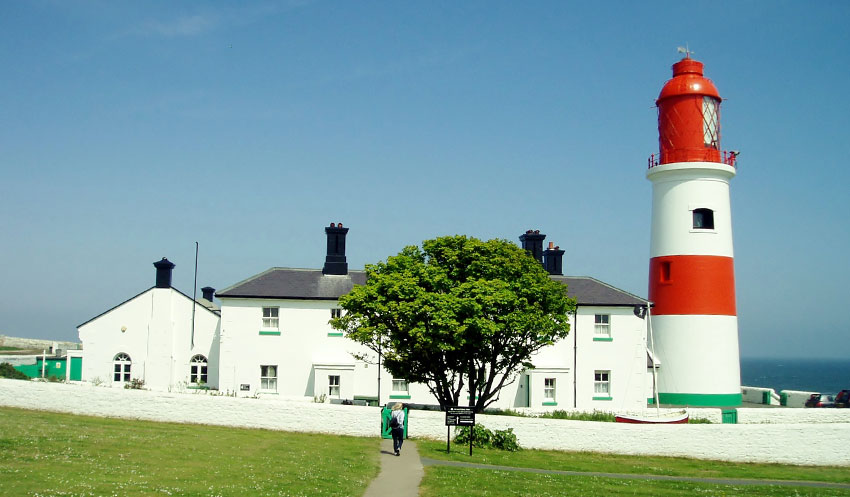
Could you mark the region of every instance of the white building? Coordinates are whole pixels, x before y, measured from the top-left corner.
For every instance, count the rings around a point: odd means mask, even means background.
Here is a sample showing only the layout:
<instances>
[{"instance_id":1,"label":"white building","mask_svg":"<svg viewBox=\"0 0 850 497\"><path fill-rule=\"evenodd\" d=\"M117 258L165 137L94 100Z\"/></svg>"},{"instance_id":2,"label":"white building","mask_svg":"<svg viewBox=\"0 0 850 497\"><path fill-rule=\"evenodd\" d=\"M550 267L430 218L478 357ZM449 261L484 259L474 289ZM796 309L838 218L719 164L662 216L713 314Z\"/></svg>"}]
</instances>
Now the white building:
<instances>
[{"instance_id":1,"label":"white building","mask_svg":"<svg viewBox=\"0 0 850 497\"><path fill-rule=\"evenodd\" d=\"M437 404L427 388L380 371L374 353L329 326L329 320L339 311L338 298L366 280L365 271L348 271L345 254L346 227L326 227L327 251L324 269L272 268L218 292L220 311L212 303L212 288L204 288L205 298L195 308L194 333L192 337L192 299L170 286L172 264L163 258L157 265L157 285L78 327L84 351L83 380L122 385L134 377L145 381L145 388L157 390L201 386L245 396L270 395L292 398L378 403L383 404L394 400L419 404ZM536 368L521 372L516 381L503 389L493 407L506 408L623 410L644 408L652 395L652 374L647 372L646 322L641 311L646 300L589 277L561 276L563 250L553 247L543 251L544 234L529 232L520 237L524 248L544 264L554 280L568 285L568 294L578 302L568 338L540 351L533 359ZM355 359L355 355L371 357L368 361Z\"/></svg>"},{"instance_id":2,"label":"white building","mask_svg":"<svg viewBox=\"0 0 850 497\"><path fill-rule=\"evenodd\" d=\"M327 323L339 310L337 300L355 285L366 283L364 271L348 271L345 259L345 237L348 229L331 225L327 230L328 250L324 269L272 268L216 293L221 302L221 325L220 389L248 395L274 394L289 397L305 397L387 402L396 399L419 404L435 404L436 400L424 385L408 384L404 378L393 378L384 370L379 376L373 352L346 338ZM643 408L652 396L652 378L647 372L646 321L635 313L645 300L589 277L567 277L560 275L562 251L556 248L542 251L543 236L539 232L522 235L523 246L544 263L554 279L567 285L569 296L577 298L578 306L568 338L542 350L533 358L535 368L522 373L517 381L503 389L493 407L508 408L526 407L556 409L573 408L610 410ZM373 356L370 362L356 360L355 355Z\"/></svg>"},{"instance_id":3,"label":"white building","mask_svg":"<svg viewBox=\"0 0 850 497\"><path fill-rule=\"evenodd\" d=\"M204 297L194 306L192 298L171 287L171 274L174 264L164 258L153 264L156 268L156 285L77 327L83 347L82 381L122 386L133 379L144 381L144 388L156 390L169 390L176 387L217 388L219 355L219 311L211 301L214 292L213 288L204 288Z\"/></svg>"}]
</instances>

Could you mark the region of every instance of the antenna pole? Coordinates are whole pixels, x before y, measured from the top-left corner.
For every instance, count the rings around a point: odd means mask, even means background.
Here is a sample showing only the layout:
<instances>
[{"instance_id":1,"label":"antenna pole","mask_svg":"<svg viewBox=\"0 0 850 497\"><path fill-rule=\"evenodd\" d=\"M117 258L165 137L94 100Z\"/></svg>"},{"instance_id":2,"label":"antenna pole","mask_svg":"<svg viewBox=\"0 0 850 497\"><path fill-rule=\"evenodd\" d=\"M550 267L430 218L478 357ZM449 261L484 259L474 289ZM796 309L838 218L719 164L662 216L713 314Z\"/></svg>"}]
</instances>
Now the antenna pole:
<instances>
[{"instance_id":1,"label":"antenna pole","mask_svg":"<svg viewBox=\"0 0 850 497\"><path fill-rule=\"evenodd\" d=\"M197 281L198 254L199 245L197 241L195 241L196 247L195 259L194 274L193 297L192 317L191 334L190 340L191 348L194 349L194 341L195 319L196 303Z\"/></svg>"}]
</instances>

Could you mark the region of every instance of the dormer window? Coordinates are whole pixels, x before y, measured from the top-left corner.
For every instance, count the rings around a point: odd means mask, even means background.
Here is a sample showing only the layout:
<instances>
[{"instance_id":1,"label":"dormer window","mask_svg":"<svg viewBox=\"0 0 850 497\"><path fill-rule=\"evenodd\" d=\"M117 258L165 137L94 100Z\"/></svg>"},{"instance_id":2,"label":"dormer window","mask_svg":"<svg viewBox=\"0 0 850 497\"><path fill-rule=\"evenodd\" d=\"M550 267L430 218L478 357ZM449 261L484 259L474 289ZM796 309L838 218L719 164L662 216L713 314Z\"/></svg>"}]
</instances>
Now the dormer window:
<instances>
[{"instance_id":1,"label":"dormer window","mask_svg":"<svg viewBox=\"0 0 850 497\"><path fill-rule=\"evenodd\" d=\"M695 229L714 230L714 221L713 210L706 208L693 209L693 228Z\"/></svg>"}]
</instances>

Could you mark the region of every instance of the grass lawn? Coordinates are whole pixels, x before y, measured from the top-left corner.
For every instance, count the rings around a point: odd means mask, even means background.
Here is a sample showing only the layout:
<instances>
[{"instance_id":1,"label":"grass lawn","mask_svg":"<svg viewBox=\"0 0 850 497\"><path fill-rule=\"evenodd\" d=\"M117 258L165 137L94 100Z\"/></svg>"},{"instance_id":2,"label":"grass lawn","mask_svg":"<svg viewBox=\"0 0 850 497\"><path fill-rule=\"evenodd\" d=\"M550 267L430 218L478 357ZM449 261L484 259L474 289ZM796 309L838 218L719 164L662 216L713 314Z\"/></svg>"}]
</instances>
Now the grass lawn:
<instances>
[{"instance_id":1,"label":"grass lawn","mask_svg":"<svg viewBox=\"0 0 850 497\"><path fill-rule=\"evenodd\" d=\"M584 496L595 495L688 496L692 495L737 496L797 495L802 496L850 496L850 490L783 486L738 486L683 482L658 481L555 475L440 466L428 466L421 487L423 497L450 495L454 497L532 495L536 497L569 495ZM850 483L850 467L813 467L770 464L747 464L668 457L628 456L529 450L514 453L475 448L470 458L467 447L454 446L451 454L446 454L444 442L417 440L420 456L436 459L505 466L556 470L720 478L800 480L842 483Z\"/></svg>"},{"instance_id":2,"label":"grass lawn","mask_svg":"<svg viewBox=\"0 0 850 497\"><path fill-rule=\"evenodd\" d=\"M426 467L426 474L420 486L420 497L518 497L522 496L545 497L579 496L583 497L598 496L610 497L623 496L668 497L715 496L742 497L781 496L815 497L850 496L850 490L837 489L781 486L718 485L698 483L623 479L553 475L434 466Z\"/></svg>"},{"instance_id":3,"label":"grass lawn","mask_svg":"<svg viewBox=\"0 0 850 497\"><path fill-rule=\"evenodd\" d=\"M293 433L265 430L99 418L0 407L0 496L65 496L102 495L131 496L154 495L206 496L359 496L379 471L379 439Z\"/></svg>"}]
</instances>

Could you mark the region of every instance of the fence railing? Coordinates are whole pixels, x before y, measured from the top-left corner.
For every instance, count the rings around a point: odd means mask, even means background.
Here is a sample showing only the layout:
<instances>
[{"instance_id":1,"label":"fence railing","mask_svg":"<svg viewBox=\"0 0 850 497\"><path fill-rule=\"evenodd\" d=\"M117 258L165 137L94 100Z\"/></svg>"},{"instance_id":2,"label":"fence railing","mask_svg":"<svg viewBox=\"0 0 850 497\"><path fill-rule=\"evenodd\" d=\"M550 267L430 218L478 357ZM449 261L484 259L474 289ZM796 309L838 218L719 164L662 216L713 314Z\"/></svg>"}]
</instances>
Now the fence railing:
<instances>
[{"instance_id":1,"label":"fence railing","mask_svg":"<svg viewBox=\"0 0 850 497\"><path fill-rule=\"evenodd\" d=\"M735 151L722 151L721 156L721 162L734 168L737 168L737 161L738 153ZM648 159L648 168L656 167L656 166L660 165L660 154L651 154Z\"/></svg>"}]
</instances>

